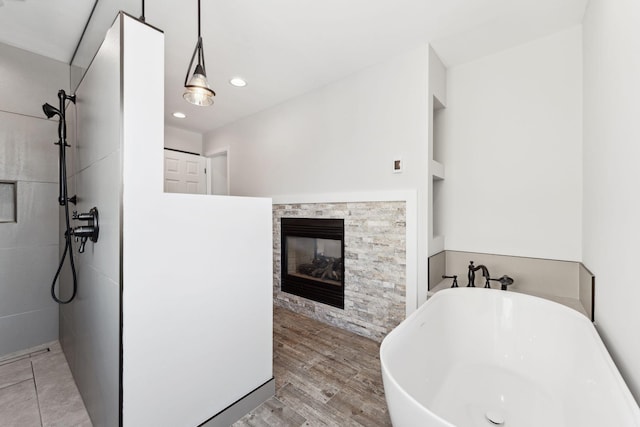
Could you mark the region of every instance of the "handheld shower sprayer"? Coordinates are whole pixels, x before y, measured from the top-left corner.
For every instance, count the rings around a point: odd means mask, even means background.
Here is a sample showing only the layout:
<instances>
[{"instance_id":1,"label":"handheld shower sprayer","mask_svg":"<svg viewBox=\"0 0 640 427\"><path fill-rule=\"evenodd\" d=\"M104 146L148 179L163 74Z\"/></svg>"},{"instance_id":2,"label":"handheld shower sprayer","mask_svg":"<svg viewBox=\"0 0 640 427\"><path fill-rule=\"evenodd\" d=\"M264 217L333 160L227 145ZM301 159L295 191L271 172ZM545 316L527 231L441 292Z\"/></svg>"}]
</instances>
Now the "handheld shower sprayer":
<instances>
[{"instance_id":1,"label":"handheld shower sprayer","mask_svg":"<svg viewBox=\"0 0 640 427\"><path fill-rule=\"evenodd\" d=\"M47 103L44 103L42 107L44 112L48 119L52 118L55 115L61 115L60 111L54 107Z\"/></svg>"},{"instance_id":2,"label":"handheld shower sprayer","mask_svg":"<svg viewBox=\"0 0 640 427\"><path fill-rule=\"evenodd\" d=\"M66 100L75 104L76 99L75 95L67 95L64 90L58 91L59 108L56 108L47 103L43 104L42 108L44 113L49 120L57 115L59 119L58 132L58 141L54 144L59 146L59 194L58 201L60 206L64 206L65 210L65 214L66 230L64 234L65 240L65 247L51 286L51 295L54 300L61 304L66 304L70 302L75 298L77 291L77 277L71 240L73 235L78 239L82 238L82 243L79 252L84 252L85 243L88 238L95 242L98 238L98 213L96 208L93 208L89 214L83 214L77 215L74 211L74 219L79 219L89 221L88 225L75 228L71 228L69 210L69 202L76 204L77 199L76 196L68 197L66 162L66 147L69 147L66 140L67 134L65 108ZM72 275L72 294L69 299L64 300L57 297L55 291L55 285L60 275L67 253L69 254L69 258Z\"/></svg>"}]
</instances>

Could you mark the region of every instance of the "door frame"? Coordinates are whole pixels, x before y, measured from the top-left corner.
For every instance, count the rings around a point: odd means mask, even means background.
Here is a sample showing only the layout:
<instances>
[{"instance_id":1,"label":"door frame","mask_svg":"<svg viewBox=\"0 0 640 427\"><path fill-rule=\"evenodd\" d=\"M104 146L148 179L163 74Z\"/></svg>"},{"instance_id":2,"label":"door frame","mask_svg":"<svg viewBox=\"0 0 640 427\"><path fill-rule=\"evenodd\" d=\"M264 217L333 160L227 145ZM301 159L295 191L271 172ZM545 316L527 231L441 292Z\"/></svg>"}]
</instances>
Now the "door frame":
<instances>
[{"instance_id":1,"label":"door frame","mask_svg":"<svg viewBox=\"0 0 640 427\"><path fill-rule=\"evenodd\" d=\"M207 194L211 195L213 190L211 181L213 176L212 171L212 159L215 157L226 156L226 176L227 186L226 184L227 195L230 195L230 146L225 146L211 152L206 155L206 163L207 175L206 188Z\"/></svg>"}]
</instances>

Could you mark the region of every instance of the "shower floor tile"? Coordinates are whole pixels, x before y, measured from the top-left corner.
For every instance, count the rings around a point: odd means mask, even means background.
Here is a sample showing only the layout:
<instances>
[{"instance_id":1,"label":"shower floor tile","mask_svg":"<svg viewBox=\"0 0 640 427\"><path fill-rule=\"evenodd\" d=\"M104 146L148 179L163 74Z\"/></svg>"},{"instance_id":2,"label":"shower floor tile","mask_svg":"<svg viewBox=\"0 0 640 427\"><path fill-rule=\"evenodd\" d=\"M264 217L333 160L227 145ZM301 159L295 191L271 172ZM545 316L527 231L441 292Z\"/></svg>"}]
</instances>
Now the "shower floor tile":
<instances>
[{"instance_id":1,"label":"shower floor tile","mask_svg":"<svg viewBox=\"0 0 640 427\"><path fill-rule=\"evenodd\" d=\"M33 351L25 353L0 361L0 425L4 426L37 427L57 426L92 427L91 422L78 391L63 353L58 342L54 342Z\"/></svg>"},{"instance_id":2,"label":"shower floor tile","mask_svg":"<svg viewBox=\"0 0 640 427\"><path fill-rule=\"evenodd\" d=\"M28 380L33 378L33 373L30 361L28 359L24 359L2 364L0 364L0 389Z\"/></svg>"}]
</instances>

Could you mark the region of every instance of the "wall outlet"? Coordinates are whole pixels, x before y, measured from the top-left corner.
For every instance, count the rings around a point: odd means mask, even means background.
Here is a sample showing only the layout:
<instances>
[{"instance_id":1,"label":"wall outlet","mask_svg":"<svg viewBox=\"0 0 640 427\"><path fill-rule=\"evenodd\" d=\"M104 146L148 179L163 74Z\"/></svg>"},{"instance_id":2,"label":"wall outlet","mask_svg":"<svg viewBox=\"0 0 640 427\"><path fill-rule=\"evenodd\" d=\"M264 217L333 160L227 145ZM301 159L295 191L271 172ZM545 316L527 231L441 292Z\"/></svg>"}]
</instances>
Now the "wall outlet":
<instances>
[{"instance_id":1,"label":"wall outlet","mask_svg":"<svg viewBox=\"0 0 640 427\"><path fill-rule=\"evenodd\" d=\"M394 160L393 161L393 168L392 172L395 173L402 173L404 168L404 164L402 160L402 158L398 157Z\"/></svg>"}]
</instances>

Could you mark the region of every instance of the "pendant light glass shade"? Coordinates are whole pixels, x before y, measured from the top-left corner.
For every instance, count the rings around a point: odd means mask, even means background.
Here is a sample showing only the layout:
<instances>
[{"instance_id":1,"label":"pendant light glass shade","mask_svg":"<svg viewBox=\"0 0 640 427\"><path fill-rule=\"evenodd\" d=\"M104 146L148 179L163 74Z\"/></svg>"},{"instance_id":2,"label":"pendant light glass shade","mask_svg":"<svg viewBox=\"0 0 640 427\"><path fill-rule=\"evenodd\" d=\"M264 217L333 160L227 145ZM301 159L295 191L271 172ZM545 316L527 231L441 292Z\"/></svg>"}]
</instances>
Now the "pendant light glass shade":
<instances>
[{"instance_id":1,"label":"pendant light glass shade","mask_svg":"<svg viewBox=\"0 0 640 427\"><path fill-rule=\"evenodd\" d=\"M189 65L185 79L185 91L182 97L189 103L199 106L209 106L213 104L213 98L216 94L210 87L206 75L204 53L201 32L200 0L198 0L198 40ZM191 78L189 78L192 66L197 55L197 64Z\"/></svg>"},{"instance_id":2,"label":"pendant light glass shade","mask_svg":"<svg viewBox=\"0 0 640 427\"><path fill-rule=\"evenodd\" d=\"M215 92L210 87L207 80L206 75L200 64L198 64L191 78L185 86L185 91L182 97L189 103L199 106L209 106L213 104L213 96L215 96Z\"/></svg>"}]
</instances>

